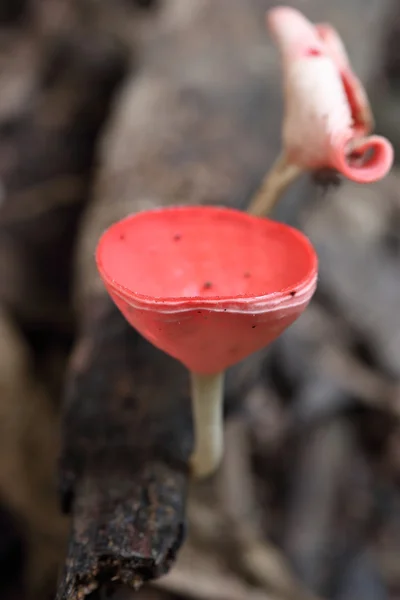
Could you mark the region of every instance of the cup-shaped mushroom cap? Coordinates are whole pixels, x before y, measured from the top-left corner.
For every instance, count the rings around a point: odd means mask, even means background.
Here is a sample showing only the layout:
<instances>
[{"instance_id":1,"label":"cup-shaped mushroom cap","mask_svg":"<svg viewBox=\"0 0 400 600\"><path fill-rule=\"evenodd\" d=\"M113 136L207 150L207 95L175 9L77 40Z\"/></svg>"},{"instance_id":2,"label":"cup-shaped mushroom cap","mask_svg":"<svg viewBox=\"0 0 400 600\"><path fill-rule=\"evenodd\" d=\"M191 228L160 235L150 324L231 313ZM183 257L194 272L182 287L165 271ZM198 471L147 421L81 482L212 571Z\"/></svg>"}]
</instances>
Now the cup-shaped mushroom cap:
<instances>
[{"instance_id":1,"label":"cup-shaped mushroom cap","mask_svg":"<svg viewBox=\"0 0 400 600\"><path fill-rule=\"evenodd\" d=\"M109 294L131 325L157 347L179 360L193 372L209 374L221 371L270 343L301 314L309 302L316 287L317 271L317 258L311 243L302 233L284 224L267 219L255 217L233 209L203 206L156 209L135 214L111 226L100 239L96 256L98 268Z\"/></svg>"},{"instance_id":2,"label":"cup-shaped mushroom cap","mask_svg":"<svg viewBox=\"0 0 400 600\"><path fill-rule=\"evenodd\" d=\"M394 160L394 150L389 141L381 136L368 137L374 125L373 117L366 92L361 82L352 70L343 42L335 29L328 24L313 24L298 10L285 6L278 6L267 12L267 25L282 57L285 108L282 135L285 154L290 162L305 170L335 169L351 180L361 183L369 183L380 180L389 172Z\"/></svg>"}]
</instances>

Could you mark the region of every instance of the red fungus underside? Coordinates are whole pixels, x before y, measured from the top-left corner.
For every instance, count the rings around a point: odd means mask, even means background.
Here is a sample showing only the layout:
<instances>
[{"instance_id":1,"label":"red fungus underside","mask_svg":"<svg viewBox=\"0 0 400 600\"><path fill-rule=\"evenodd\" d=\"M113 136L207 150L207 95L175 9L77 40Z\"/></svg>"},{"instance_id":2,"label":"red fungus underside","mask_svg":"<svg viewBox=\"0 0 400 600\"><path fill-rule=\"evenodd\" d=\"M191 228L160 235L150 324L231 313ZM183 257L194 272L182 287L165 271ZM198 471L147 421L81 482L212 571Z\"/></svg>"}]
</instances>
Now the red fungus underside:
<instances>
[{"instance_id":1,"label":"red fungus underside","mask_svg":"<svg viewBox=\"0 0 400 600\"><path fill-rule=\"evenodd\" d=\"M317 264L315 252L305 236L291 227L266 219L254 217L240 211L224 208L196 206L152 210L136 214L113 225L102 236L97 251L97 264L110 295L130 323L153 344L182 361L190 369L199 372L215 372L223 369L269 343L303 311L315 288Z\"/></svg>"}]
</instances>

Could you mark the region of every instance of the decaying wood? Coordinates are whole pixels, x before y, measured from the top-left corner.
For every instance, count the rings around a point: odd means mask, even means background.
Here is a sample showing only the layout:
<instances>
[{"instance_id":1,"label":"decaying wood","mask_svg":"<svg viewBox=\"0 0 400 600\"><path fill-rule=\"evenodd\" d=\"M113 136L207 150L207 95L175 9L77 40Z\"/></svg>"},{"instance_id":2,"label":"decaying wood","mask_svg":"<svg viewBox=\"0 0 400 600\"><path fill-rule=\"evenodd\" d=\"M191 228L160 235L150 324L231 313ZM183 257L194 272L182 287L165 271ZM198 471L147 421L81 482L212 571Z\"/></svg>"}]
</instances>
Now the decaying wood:
<instances>
[{"instance_id":1,"label":"decaying wood","mask_svg":"<svg viewBox=\"0 0 400 600\"><path fill-rule=\"evenodd\" d=\"M61 471L61 495L65 510L72 513L73 526L65 572L59 589L58 600L70 600L83 598L100 585L111 586L117 582L137 587L147 580L159 577L168 570L182 542L186 524L185 509L188 480L188 460L193 448L193 436L190 406L189 376L184 367L148 343L131 328L108 299L103 297L94 302L85 320L78 345L72 357L65 406ZM232 409L251 384L251 371L244 366L227 379L227 403Z\"/></svg>"},{"instance_id":2,"label":"decaying wood","mask_svg":"<svg viewBox=\"0 0 400 600\"><path fill-rule=\"evenodd\" d=\"M134 586L165 573L183 539L185 523L185 503L188 481L187 463L192 443L188 376L183 367L154 348L126 325L122 317L106 298L106 303L92 306L78 345L73 356L69 380L63 432L64 446L61 476L61 489L65 510L72 509L73 525L65 575L57 598L65 600L80 599L102 583L120 582Z\"/></svg>"}]
</instances>

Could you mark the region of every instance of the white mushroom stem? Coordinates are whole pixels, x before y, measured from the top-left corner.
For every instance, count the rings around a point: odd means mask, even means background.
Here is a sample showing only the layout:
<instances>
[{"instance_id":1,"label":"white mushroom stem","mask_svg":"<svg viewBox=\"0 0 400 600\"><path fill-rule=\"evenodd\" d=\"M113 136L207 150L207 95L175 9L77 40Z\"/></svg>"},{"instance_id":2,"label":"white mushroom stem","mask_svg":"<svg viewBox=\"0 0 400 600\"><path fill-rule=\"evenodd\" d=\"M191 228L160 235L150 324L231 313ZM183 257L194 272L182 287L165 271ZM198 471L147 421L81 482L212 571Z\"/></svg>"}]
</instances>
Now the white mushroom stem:
<instances>
[{"instance_id":1,"label":"white mushroom stem","mask_svg":"<svg viewBox=\"0 0 400 600\"><path fill-rule=\"evenodd\" d=\"M282 153L275 162L270 170L264 178L262 183L259 189L254 196L248 209L248 213L258 216L265 216L269 214L277 203L282 195L286 190L304 171L299 167L288 161L285 153Z\"/></svg>"},{"instance_id":2,"label":"white mushroom stem","mask_svg":"<svg viewBox=\"0 0 400 600\"><path fill-rule=\"evenodd\" d=\"M197 478L202 478L211 475L218 467L222 458L223 450L223 407L224 385L224 372L212 375L202 375L191 372L192 396L192 403L195 438L195 449L191 459L192 474Z\"/></svg>"}]
</instances>

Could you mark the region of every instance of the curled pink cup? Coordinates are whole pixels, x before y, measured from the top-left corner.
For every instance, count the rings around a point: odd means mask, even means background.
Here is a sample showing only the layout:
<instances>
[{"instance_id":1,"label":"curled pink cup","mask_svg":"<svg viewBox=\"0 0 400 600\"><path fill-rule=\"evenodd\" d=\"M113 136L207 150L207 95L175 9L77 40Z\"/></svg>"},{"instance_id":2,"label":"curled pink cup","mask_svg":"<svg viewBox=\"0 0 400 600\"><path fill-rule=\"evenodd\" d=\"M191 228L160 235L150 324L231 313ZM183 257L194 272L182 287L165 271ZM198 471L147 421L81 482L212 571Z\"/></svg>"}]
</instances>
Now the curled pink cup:
<instances>
[{"instance_id":1,"label":"curled pink cup","mask_svg":"<svg viewBox=\"0 0 400 600\"><path fill-rule=\"evenodd\" d=\"M305 170L335 169L348 178L359 183L370 183L382 179L388 172L393 164L394 154L392 144L382 136L369 136L373 126L373 118L366 92L357 76L353 72L343 42L333 27L325 24L314 25L297 10L287 7L277 7L267 12L267 25L282 55L284 83L285 109L283 129L283 142L285 154L290 162Z\"/></svg>"}]
</instances>

